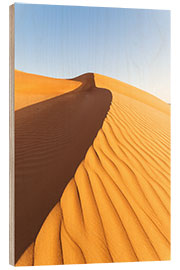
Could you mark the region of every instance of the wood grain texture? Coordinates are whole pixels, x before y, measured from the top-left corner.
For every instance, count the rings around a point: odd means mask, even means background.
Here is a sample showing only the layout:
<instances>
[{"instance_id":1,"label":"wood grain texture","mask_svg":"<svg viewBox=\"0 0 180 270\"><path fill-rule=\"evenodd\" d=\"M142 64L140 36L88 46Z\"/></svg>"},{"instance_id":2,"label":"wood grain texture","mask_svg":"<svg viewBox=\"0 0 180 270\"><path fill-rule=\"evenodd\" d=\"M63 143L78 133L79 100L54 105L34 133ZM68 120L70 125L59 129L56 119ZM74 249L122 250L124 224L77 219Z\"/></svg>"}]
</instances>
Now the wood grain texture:
<instances>
[{"instance_id":1,"label":"wood grain texture","mask_svg":"<svg viewBox=\"0 0 180 270\"><path fill-rule=\"evenodd\" d=\"M10 263L17 266L95 263L170 260L170 105L164 101L170 102L169 89L170 11L87 7L32 5L17 4L10 7L10 259ZM15 12L16 16L16 45L14 35L15 27ZM17 68L31 73L15 70L15 56Z\"/></svg>"}]
</instances>

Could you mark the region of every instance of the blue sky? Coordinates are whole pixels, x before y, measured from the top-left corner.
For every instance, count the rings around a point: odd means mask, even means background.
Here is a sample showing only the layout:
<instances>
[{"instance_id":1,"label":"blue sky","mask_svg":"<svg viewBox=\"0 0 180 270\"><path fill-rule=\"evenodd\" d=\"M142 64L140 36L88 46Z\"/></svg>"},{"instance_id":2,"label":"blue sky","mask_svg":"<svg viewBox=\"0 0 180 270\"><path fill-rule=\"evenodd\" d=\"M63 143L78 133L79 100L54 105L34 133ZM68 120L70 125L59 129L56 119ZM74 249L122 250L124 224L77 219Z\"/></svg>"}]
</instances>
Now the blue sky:
<instances>
[{"instance_id":1,"label":"blue sky","mask_svg":"<svg viewBox=\"0 0 180 270\"><path fill-rule=\"evenodd\" d=\"M170 12L166 10L150 10L111 8L88 7L62 6L19 4L15 4L15 68L27 72L59 78L71 78L87 72L93 72L102 74L125 82L140 88L162 99L167 102L170 102Z\"/></svg>"}]
</instances>

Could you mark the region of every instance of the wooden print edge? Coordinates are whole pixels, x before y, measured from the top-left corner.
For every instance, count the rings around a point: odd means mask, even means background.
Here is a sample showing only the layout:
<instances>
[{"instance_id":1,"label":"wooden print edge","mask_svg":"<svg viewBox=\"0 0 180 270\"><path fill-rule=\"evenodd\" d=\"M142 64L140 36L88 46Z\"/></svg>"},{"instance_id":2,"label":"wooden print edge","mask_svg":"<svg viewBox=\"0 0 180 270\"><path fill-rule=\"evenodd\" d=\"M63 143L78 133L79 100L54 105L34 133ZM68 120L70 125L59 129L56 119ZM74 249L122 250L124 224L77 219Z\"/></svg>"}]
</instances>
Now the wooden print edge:
<instances>
[{"instance_id":1,"label":"wooden print edge","mask_svg":"<svg viewBox=\"0 0 180 270\"><path fill-rule=\"evenodd\" d=\"M15 160L14 155L14 71L15 65L14 56L14 51L15 47L14 42L15 42L14 38L15 34L14 32L15 20L14 22L15 16L15 8L14 4L10 6L9 7L9 263L14 266L15 260L15 215L14 211L15 201L15 191L14 186L15 188L14 168L14 164Z\"/></svg>"}]
</instances>

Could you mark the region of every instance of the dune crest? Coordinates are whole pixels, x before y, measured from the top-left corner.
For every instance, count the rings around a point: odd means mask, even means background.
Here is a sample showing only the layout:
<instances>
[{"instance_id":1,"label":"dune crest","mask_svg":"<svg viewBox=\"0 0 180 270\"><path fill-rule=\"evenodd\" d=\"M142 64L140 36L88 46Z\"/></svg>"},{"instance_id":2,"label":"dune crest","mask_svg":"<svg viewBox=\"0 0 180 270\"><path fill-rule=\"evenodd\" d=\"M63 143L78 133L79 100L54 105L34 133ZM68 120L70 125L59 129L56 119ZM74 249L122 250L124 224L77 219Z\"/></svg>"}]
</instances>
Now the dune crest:
<instances>
[{"instance_id":1,"label":"dune crest","mask_svg":"<svg viewBox=\"0 0 180 270\"><path fill-rule=\"evenodd\" d=\"M87 151L85 157L81 162L71 180L66 187L59 201L48 215L37 236L34 243L34 248L29 256L33 258L33 265L94 263L170 260L170 118L167 104L142 91L133 92L134 88L128 90L124 94L125 88L121 89L121 82L113 82L111 78L105 78L95 74L95 84L99 87L106 87L112 92L112 99L110 108L93 142ZM17 262L24 260L25 252Z\"/></svg>"}]
</instances>

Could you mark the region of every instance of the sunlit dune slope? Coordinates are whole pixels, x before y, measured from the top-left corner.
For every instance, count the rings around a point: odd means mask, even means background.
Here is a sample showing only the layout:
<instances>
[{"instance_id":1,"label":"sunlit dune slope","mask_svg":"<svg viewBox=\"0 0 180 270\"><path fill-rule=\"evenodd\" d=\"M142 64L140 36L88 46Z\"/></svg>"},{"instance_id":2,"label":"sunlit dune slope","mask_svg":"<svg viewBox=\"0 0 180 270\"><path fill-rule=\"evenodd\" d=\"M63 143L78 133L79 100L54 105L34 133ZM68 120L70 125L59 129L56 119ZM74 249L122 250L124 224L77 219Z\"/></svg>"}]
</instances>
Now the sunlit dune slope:
<instances>
[{"instance_id":1,"label":"sunlit dune slope","mask_svg":"<svg viewBox=\"0 0 180 270\"><path fill-rule=\"evenodd\" d=\"M95 75L95 85L111 89L112 97L111 106L99 132L87 152L85 157L78 167L73 177L65 189L59 201L47 217L38 234L34 243L20 258L17 265L37 265L92 263L143 261L170 260L170 119L167 104L142 91L134 94L130 86L126 86L127 90L125 95L120 83L113 86L112 79L106 77L103 84L100 75ZM28 260L34 263L29 264Z\"/></svg>"},{"instance_id":2,"label":"sunlit dune slope","mask_svg":"<svg viewBox=\"0 0 180 270\"><path fill-rule=\"evenodd\" d=\"M96 86L99 87L106 88L112 91L112 92L116 92L132 98L145 104L146 104L167 114L170 114L170 108L169 104L150 94L146 92L128 84L112 78L110 78L106 76L98 74L95 73L94 76Z\"/></svg>"},{"instance_id":3,"label":"sunlit dune slope","mask_svg":"<svg viewBox=\"0 0 180 270\"><path fill-rule=\"evenodd\" d=\"M22 72L17 70L15 70L15 110L21 109L22 108L51 98L68 92L73 90L77 88L81 85L81 82L71 80L61 79L51 78L43 76L27 73Z\"/></svg>"}]
</instances>

